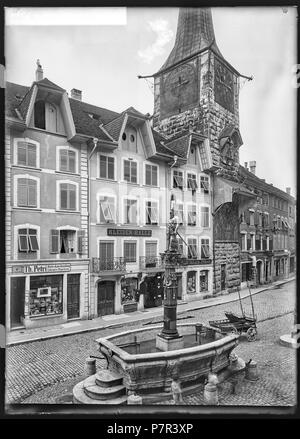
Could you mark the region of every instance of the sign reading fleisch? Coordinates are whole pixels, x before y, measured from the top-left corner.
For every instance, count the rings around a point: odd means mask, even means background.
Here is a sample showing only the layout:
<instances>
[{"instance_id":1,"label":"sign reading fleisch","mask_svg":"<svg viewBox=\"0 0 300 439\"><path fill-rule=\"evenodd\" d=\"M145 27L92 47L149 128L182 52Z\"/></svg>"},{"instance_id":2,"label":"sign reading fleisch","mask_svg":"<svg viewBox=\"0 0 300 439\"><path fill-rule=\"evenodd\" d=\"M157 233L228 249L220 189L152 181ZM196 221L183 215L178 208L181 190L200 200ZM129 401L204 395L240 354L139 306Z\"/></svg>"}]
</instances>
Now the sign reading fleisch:
<instances>
[{"instance_id":1,"label":"sign reading fleisch","mask_svg":"<svg viewBox=\"0 0 300 439\"><path fill-rule=\"evenodd\" d=\"M116 229L107 229L107 235L110 236L139 236L148 237L152 236L152 230L134 229L120 229L114 228Z\"/></svg>"},{"instance_id":2,"label":"sign reading fleisch","mask_svg":"<svg viewBox=\"0 0 300 439\"><path fill-rule=\"evenodd\" d=\"M66 272L71 271L71 264L28 264L30 265L17 266L13 266L12 268L12 272L15 273L33 274L38 273L47 273Z\"/></svg>"}]
</instances>

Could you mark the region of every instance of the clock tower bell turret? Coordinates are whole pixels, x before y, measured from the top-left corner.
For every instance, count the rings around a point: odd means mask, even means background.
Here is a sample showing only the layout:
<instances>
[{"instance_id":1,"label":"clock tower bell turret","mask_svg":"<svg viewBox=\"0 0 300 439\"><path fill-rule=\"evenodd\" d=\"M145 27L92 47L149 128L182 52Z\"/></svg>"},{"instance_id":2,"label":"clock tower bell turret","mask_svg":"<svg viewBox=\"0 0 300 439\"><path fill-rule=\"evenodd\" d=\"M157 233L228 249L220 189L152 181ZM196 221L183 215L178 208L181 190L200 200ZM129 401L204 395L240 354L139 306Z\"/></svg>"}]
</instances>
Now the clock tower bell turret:
<instances>
[{"instance_id":1,"label":"clock tower bell turret","mask_svg":"<svg viewBox=\"0 0 300 439\"><path fill-rule=\"evenodd\" d=\"M216 43L211 12L211 8L180 8L179 13L176 37L174 46L166 61L158 72L154 74L154 115L153 119L154 129L169 137L176 135L185 130L190 129L207 137L209 141L213 165L218 168L222 168L226 176L234 176L239 163L239 147L243 144L239 131L239 81L240 73L227 62L221 53Z\"/></svg>"}]
</instances>

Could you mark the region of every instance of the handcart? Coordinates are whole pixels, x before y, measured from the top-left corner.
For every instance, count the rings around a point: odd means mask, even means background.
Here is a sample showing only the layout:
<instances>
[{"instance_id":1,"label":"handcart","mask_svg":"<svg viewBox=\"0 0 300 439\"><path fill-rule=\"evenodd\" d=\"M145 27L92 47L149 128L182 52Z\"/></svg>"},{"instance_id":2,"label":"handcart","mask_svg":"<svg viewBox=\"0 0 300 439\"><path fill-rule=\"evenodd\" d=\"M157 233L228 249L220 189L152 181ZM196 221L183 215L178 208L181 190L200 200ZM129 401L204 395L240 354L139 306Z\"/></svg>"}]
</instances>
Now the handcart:
<instances>
[{"instance_id":1,"label":"handcart","mask_svg":"<svg viewBox=\"0 0 300 439\"><path fill-rule=\"evenodd\" d=\"M248 281L247 283L252 309L252 317L246 315L243 308L239 290L239 299L242 313L242 317L230 311L224 312L227 318L222 320L215 320L209 321L210 326L220 329L222 333L226 334L230 333L242 335L240 334L245 333L249 342L256 340L257 334L257 327L256 325L257 319L254 313L254 309L253 304L251 292Z\"/></svg>"}]
</instances>

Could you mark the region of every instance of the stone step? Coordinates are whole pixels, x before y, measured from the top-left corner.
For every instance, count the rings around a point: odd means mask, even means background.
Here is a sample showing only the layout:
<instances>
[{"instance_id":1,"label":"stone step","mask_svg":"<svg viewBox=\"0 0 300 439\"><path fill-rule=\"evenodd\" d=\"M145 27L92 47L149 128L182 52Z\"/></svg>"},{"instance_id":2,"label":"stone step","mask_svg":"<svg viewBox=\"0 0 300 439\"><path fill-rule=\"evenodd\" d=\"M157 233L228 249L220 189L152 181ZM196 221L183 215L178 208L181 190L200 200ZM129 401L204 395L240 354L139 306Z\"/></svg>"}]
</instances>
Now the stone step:
<instances>
[{"instance_id":1,"label":"stone step","mask_svg":"<svg viewBox=\"0 0 300 439\"><path fill-rule=\"evenodd\" d=\"M122 385L123 379L123 377L115 372L114 372L107 370L101 370L99 371L98 371L95 377L96 384L102 387L112 387L118 385Z\"/></svg>"},{"instance_id":2,"label":"stone step","mask_svg":"<svg viewBox=\"0 0 300 439\"><path fill-rule=\"evenodd\" d=\"M118 385L110 387L105 387L99 386L96 382L95 375L92 375L84 380L83 387L85 394L92 398L100 400L107 400L117 398L124 395L126 392L126 388L122 385Z\"/></svg>"},{"instance_id":3,"label":"stone step","mask_svg":"<svg viewBox=\"0 0 300 439\"><path fill-rule=\"evenodd\" d=\"M73 389L73 400L74 404L88 404L109 405L126 405L127 403L127 395L124 395L116 398L105 400L101 400L92 398L85 393L84 388L84 381L82 381L75 385Z\"/></svg>"}]
</instances>

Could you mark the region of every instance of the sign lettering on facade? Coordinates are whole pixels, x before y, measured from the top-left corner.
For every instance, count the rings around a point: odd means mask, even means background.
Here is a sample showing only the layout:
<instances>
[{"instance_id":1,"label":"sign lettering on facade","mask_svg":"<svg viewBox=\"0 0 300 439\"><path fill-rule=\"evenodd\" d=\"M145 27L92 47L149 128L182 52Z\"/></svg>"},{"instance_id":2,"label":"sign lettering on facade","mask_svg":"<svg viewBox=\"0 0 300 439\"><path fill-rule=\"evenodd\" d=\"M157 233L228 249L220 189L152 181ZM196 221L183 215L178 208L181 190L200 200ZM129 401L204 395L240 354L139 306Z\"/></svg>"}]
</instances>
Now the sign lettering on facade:
<instances>
[{"instance_id":1,"label":"sign lettering on facade","mask_svg":"<svg viewBox=\"0 0 300 439\"><path fill-rule=\"evenodd\" d=\"M145 236L149 237L152 236L152 230L126 229L107 229L107 235L110 236L141 236L145 237Z\"/></svg>"},{"instance_id":2,"label":"sign lettering on facade","mask_svg":"<svg viewBox=\"0 0 300 439\"><path fill-rule=\"evenodd\" d=\"M12 272L15 273L33 274L40 273L47 273L66 272L71 271L71 264L28 264L30 265L17 266L13 266L12 268Z\"/></svg>"}]
</instances>

